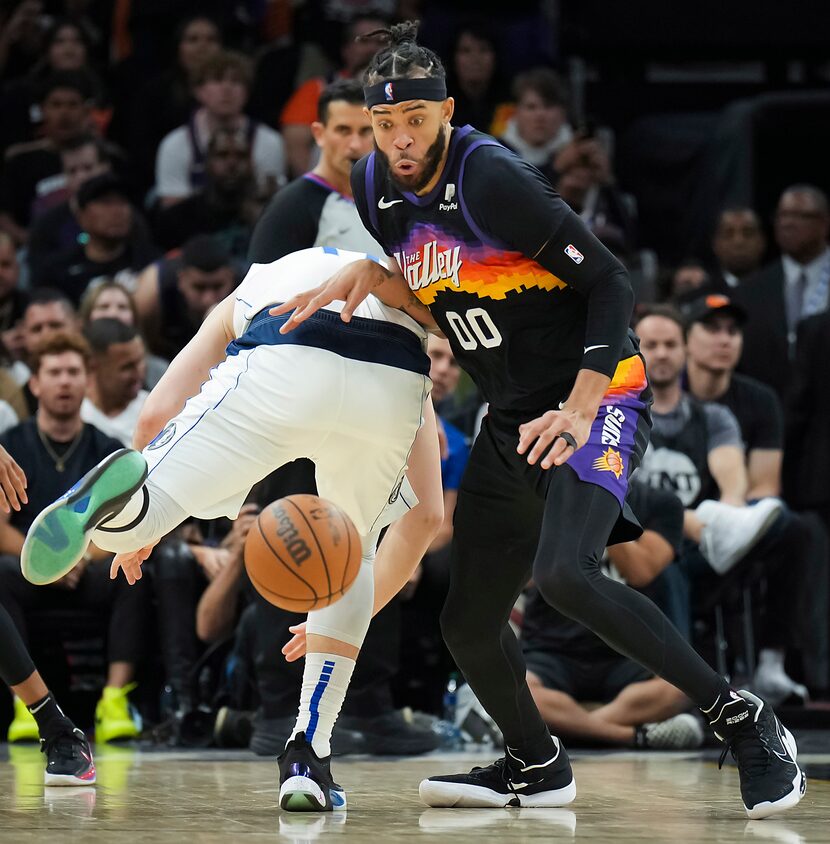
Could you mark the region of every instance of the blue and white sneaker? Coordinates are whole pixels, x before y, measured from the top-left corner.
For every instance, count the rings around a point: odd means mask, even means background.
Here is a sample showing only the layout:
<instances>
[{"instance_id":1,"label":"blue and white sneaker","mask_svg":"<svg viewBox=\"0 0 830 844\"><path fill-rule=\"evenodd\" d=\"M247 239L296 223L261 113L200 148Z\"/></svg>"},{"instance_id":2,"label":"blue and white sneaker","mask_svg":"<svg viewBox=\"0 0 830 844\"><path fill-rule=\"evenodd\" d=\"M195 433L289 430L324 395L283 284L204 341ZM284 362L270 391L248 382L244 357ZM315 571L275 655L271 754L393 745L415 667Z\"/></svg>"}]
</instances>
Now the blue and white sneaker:
<instances>
[{"instance_id":1,"label":"blue and white sneaker","mask_svg":"<svg viewBox=\"0 0 830 844\"><path fill-rule=\"evenodd\" d=\"M346 791L334 781L330 772L330 756L320 760L306 738L304 732L299 732L286 746L284 752L277 758L280 775L280 807L286 811L297 812L323 812L346 809Z\"/></svg>"},{"instance_id":2,"label":"blue and white sneaker","mask_svg":"<svg viewBox=\"0 0 830 844\"><path fill-rule=\"evenodd\" d=\"M128 449L121 449L108 456L86 474L66 493L47 507L37 516L29 529L21 554L21 570L26 579L36 585L44 585L57 581L71 570L82 558L89 544L89 534L107 520L118 514L129 500L142 487L147 475L147 464L141 453Z\"/></svg>"}]
</instances>

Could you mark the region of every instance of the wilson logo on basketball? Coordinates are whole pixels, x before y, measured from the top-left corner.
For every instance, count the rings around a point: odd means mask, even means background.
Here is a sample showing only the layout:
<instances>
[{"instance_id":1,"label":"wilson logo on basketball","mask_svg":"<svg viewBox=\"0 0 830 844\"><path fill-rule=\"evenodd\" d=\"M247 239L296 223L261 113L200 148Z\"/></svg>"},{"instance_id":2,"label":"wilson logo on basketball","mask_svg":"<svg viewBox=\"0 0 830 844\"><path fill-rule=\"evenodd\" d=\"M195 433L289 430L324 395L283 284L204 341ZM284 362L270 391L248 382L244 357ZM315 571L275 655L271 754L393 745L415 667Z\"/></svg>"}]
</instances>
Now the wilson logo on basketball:
<instances>
[{"instance_id":1,"label":"wilson logo on basketball","mask_svg":"<svg viewBox=\"0 0 830 844\"><path fill-rule=\"evenodd\" d=\"M301 537L293 521L284 508L280 506L272 509L278 525L277 533L295 564L300 567L311 555L311 551L307 544Z\"/></svg>"}]
</instances>

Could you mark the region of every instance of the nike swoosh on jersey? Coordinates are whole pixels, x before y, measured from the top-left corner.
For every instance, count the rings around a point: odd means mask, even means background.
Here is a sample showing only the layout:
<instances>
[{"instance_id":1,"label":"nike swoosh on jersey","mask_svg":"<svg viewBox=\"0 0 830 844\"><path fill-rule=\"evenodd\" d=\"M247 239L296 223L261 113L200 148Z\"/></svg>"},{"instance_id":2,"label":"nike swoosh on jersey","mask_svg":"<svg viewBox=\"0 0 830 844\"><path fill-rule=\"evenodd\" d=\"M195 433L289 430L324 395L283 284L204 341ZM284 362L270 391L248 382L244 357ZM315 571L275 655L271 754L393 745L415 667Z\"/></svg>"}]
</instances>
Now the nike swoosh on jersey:
<instances>
[{"instance_id":1,"label":"nike swoosh on jersey","mask_svg":"<svg viewBox=\"0 0 830 844\"><path fill-rule=\"evenodd\" d=\"M378 209L384 210L389 208L398 203L402 203L404 201L401 199L389 201L386 201L383 195L378 202Z\"/></svg>"},{"instance_id":2,"label":"nike swoosh on jersey","mask_svg":"<svg viewBox=\"0 0 830 844\"><path fill-rule=\"evenodd\" d=\"M591 351L596 349L609 348L608 344L602 344L600 345L595 345L584 347L584 355Z\"/></svg>"}]
</instances>

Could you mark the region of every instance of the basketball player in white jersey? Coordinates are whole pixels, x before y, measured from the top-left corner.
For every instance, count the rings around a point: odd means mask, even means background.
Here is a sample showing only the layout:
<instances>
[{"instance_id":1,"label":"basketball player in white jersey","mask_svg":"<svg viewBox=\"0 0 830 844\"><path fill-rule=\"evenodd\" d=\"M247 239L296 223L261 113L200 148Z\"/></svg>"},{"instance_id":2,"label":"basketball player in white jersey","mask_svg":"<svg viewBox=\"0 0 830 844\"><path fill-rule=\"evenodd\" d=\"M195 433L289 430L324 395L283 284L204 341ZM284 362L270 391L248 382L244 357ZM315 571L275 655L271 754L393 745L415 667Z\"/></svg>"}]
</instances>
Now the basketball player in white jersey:
<instances>
[{"instance_id":1,"label":"basketball player in white jersey","mask_svg":"<svg viewBox=\"0 0 830 844\"><path fill-rule=\"evenodd\" d=\"M113 578L121 568L130 583L141 577L141 565L159 539L191 515L202 518L236 517L252 485L276 468L301 456L314 459L319 493L349 514L361 537L363 557L359 575L344 597L331 606L308 613L307 652L297 725L280 760L281 807L291 810L328 810L345 806L345 793L330 775L330 737L375 605L381 606L403 586L430 544L442 520L440 467L435 417L429 400L429 361L424 350L426 331L413 317L429 321L408 298L397 310L370 296L347 325L339 318L343 303L334 303L304 324L304 330L281 335L286 316L272 317L270 307L321 283L349 263L372 256L325 247L302 250L269 264L254 264L242 284L209 315L195 337L175 359L146 402L135 438L144 451L121 450L103 461L35 519L21 553L22 572L31 582L55 582L80 560L90 543L119 555L112 563ZM376 587L373 567L378 531L400 517L384 539Z\"/></svg>"}]
</instances>

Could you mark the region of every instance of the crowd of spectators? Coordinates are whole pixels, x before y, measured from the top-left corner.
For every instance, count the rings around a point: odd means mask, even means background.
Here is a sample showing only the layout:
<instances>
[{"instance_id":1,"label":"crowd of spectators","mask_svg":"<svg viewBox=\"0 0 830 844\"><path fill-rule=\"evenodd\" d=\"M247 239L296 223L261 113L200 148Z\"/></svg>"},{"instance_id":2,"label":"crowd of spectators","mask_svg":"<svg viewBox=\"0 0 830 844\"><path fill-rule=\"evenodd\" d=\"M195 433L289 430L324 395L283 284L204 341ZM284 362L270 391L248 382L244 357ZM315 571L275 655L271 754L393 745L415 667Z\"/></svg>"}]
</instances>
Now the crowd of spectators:
<instances>
[{"instance_id":1,"label":"crowd of spectators","mask_svg":"<svg viewBox=\"0 0 830 844\"><path fill-rule=\"evenodd\" d=\"M279 655L299 617L275 609L250 589L241 559L245 536L259 507L284 494L315 491L313 463L297 460L256 487L237 521L189 522L159 544L138 587L108 579L106 562L94 555L52 587L33 587L21 577L16 555L32 517L109 451L130 444L144 401L172 358L188 343L211 308L231 292L253 262L269 262L298 249L324 244L383 254L359 222L348 181L352 165L372 149L371 127L362 107L361 73L380 43L364 36L433 4L412 2L181 3L166 12L156 4L86 0L25 0L0 3L0 443L28 474L30 499L21 512L0 519L0 599L26 639L34 622L60 633L68 613L92 615L109 638L96 723L100 738L133 738L139 733L131 708L136 703L164 741L247 745L263 755L278 752L292 725L301 673ZM753 590L757 647L727 667L775 702L805 702L830 690L830 552L830 436L827 382L830 377L830 208L820 186L795 182L782 191L773 220L748 206L728 205L711 222L711 249L665 266L659 244L641 242L635 191L623 190L615 175L613 131L578 111L541 38L522 52L489 21L436 12L423 31L440 34L457 126L472 123L533 164L630 272L637 297L635 323L655 394L654 435L630 501L646 530L640 541L607 549L607 571L647 593L696 646L712 649L713 607L726 608L728 622L750 611L733 598ZM445 520L428 554L401 595L374 619L334 740L335 753L383 747L390 753L421 753L458 734L435 729L434 716L452 716L470 736L497 738L471 694L446 697L453 666L441 639L437 618L446 592L455 494L484 409L442 339L430 338L434 400L441 423ZM680 692L609 650L595 636L549 609L531 586L516 608L534 698L553 730L574 740L620 746L677 747L699 744L703 735ZM541 12L520 18L516 31L547 25ZM18 723L16 737L33 734Z\"/></svg>"}]
</instances>

